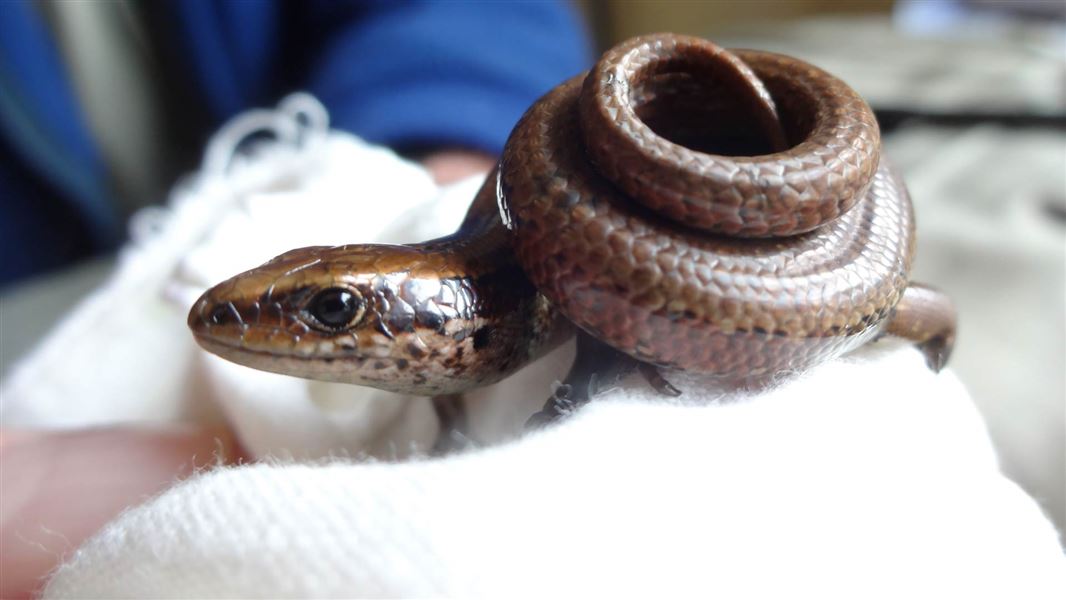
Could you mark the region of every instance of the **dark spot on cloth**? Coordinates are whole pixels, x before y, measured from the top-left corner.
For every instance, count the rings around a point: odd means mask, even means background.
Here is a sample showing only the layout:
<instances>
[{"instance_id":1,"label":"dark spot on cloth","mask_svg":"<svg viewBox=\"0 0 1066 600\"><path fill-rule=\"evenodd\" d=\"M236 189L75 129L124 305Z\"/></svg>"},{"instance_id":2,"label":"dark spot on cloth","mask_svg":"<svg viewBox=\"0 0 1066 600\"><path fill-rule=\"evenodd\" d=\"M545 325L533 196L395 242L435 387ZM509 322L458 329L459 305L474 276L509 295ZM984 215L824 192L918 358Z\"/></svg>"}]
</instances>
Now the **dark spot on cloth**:
<instances>
[{"instance_id":1,"label":"dark spot on cloth","mask_svg":"<svg viewBox=\"0 0 1066 600\"><path fill-rule=\"evenodd\" d=\"M1061 197L1050 197L1045 200L1043 207L1044 213L1051 220L1061 224L1066 224L1066 200Z\"/></svg>"},{"instance_id":2,"label":"dark spot on cloth","mask_svg":"<svg viewBox=\"0 0 1066 600\"><path fill-rule=\"evenodd\" d=\"M408 368L409 362L408 360L400 358L396 360L396 365L398 369L403 370Z\"/></svg>"},{"instance_id":3,"label":"dark spot on cloth","mask_svg":"<svg viewBox=\"0 0 1066 600\"><path fill-rule=\"evenodd\" d=\"M480 350L488 345L493 331L491 326L484 326L475 331L473 338L473 346L474 350Z\"/></svg>"},{"instance_id":4,"label":"dark spot on cloth","mask_svg":"<svg viewBox=\"0 0 1066 600\"><path fill-rule=\"evenodd\" d=\"M382 361L375 361L373 368L377 370L385 369L388 365L386 362Z\"/></svg>"},{"instance_id":5,"label":"dark spot on cloth","mask_svg":"<svg viewBox=\"0 0 1066 600\"><path fill-rule=\"evenodd\" d=\"M420 359L424 357L426 353L418 344L412 342L407 345L407 351L410 356L416 359Z\"/></svg>"}]
</instances>

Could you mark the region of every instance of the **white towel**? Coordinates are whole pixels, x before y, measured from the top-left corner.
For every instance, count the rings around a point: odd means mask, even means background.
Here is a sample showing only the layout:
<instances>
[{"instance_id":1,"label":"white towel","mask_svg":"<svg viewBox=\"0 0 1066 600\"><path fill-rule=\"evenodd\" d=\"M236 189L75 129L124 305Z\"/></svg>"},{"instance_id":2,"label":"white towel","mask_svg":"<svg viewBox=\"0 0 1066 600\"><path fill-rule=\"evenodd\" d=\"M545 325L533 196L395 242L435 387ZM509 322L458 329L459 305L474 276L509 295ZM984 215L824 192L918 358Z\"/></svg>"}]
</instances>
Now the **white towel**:
<instances>
[{"instance_id":1,"label":"white towel","mask_svg":"<svg viewBox=\"0 0 1066 600\"><path fill-rule=\"evenodd\" d=\"M201 172L178 190L169 210L139 219L136 239L111 280L73 312L3 386L4 425L76 426L129 420L226 417L252 454L286 458L204 473L123 514L83 545L51 579L44 597L607 597L648 596L943 598L1066 598L1066 564L1054 530L1034 502L1001 474L983 424L964 388L949 370L934 376L913 348L884 341L757 396L722 394L694 377L672 376L684 393L677 401L659 397L637 377L553 429L522 437L521 424L565 371L573 348L564 347L506 381L467 396L476 450L442 459L424 458L439 429L427 400L349 386L310 382L245 369L208 356L194 345L184 325L186 308L204 287L294 246L366 241L412 242L448 232L458 224L478 182L437 189L422 169L345 134L327 131L320 106L300 95L271 110L245 115L217 137ZM276 132L278 140L233 159L233 150L246 134L262 127Z\"/></svg>"}]
</instances>

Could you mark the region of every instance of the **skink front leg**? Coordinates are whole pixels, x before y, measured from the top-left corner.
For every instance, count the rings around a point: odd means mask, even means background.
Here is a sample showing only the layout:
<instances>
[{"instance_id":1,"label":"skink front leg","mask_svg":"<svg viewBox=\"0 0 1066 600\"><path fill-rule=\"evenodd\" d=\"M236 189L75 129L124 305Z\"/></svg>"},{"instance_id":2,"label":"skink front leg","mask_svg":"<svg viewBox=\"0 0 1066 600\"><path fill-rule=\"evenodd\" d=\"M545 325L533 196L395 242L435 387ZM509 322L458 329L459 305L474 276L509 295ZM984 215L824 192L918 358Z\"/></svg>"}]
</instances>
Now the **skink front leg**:
<instances>
[{"instance_id":1,"label":"skink front leg","mask_svg":"<svg viewBox=\"0 0 1066 600\"><path fill-rule=\"evenodd\" d=\"M526 429L537 429L553 423L589 402L594 396L615 387L627 375L637 368L638 364L637 360L609 346L580 330L577 334L577 350L574 361L565 379L555 390L541 411L533 415L526 423Z\"/></svg>"},{"instance_id":2,"label":"skink front leg","mask_svg":"<svg viewBox=\"0 0 1066 600\"><path fill-rule=\"evenodd\" d=\"M530 417L526 424L527 429L540 428L556 421L587 403L595 396L610 390L619 385L622 379L635 370L641 373L654 390L666 396L675 397L681 395L681 391L669 383L656 366L645 363L615 349L580 330L577 334L577 351L575 359L565 380L558 386L541 411Z\"/></svg>"}]
</instances>

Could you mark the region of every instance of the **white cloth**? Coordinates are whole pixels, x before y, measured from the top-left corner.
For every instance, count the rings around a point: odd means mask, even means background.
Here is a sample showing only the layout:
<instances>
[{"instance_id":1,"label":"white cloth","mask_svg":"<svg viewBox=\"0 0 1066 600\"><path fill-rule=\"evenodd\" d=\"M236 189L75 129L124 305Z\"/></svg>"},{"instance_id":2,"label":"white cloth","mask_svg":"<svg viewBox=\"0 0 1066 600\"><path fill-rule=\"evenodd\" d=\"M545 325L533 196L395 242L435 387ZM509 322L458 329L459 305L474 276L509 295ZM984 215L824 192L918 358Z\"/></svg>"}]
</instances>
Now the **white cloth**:
<instances>
[{"instance_id":1,"label":"white cloth","mask_svg":"<svg viewBox=\"0 0 1066 600\"><path fill-rule=\"evenodd\" d=\"M218 136L199 175L179 190L169 212L141 218L136 239L111 281L80 306L4 384L0 409L6 425L77 426L121 420L227 417L253 455L285 458L200 474L119 517L80 548L50 581L44 597L374 597L381 596L558 597L686 596L761 597L1064 597L1066 564L1054 530L1032 500L1000 474L981 419L953 373L931 374L916 351L900 343L880 342L759 396L743 397L710 390L695 377L672 377L685 394L668 402L636 378L554 429L520 438L521 426L565 370L572 348L563 348L502 383L468 395L472 438L484 447L440 460L423 457L437 436L437 424L426 400L342 385L308 382L236 367L197 350L184 326L185 310L203 287L294 246L362 241L415 241L453 230L477 184L475 180L439 191L421 169L344 134L327 132L319 106L298 96L276 111L247 114ZM265 126L280 139L231 162L232 151L245 134Z\"/></svg>"}]
</instances>

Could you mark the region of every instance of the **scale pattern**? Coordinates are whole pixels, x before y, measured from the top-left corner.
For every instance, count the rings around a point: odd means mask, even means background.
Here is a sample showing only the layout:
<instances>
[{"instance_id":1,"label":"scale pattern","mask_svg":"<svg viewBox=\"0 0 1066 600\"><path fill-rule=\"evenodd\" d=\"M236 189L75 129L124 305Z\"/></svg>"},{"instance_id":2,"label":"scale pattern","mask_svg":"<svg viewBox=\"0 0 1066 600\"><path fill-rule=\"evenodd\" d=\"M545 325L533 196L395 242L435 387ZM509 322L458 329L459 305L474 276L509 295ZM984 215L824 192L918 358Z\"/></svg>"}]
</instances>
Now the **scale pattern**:
<instances>
[{"instance_id":1,"label":"scale pattern","mask_svg":"<svg viewBox=\"0 0 1066 600\"><path fill-rule=\"evenodd\" d=\"M848 350L877 335L907 286L914 245L912 206L903 184L879 154L878 128L867 105L842 82L795 59L750 51L739 54L778 102L786 135L807 134L788 150L763 156L729 157L698 152L666 140L641 121L625 90L640 87L627 77L649 72L657 62L675 61L678 47L687 61L697 47L719 58L725 52L705 41L673 36L662 45L659 38L640 38L607 55L585 81L571 80L532 106L513 131L501 164L501 198L514 234L516 255L536 287L579 327L640 360L663 366L705 372L736 381L756 380L809 366ZM589 113L598 115L589 131Z\"/></svg>"}]
</instances>

